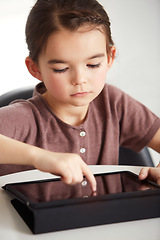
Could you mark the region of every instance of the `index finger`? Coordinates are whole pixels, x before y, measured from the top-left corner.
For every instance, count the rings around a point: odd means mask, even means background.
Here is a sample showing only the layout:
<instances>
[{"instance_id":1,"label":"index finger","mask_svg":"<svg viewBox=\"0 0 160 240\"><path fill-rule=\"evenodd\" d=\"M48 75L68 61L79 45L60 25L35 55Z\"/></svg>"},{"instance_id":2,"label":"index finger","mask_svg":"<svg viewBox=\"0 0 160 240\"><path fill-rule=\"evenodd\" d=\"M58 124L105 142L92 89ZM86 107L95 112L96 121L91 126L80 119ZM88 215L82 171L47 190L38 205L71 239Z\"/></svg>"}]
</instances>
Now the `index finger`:
<instances>
[{"instance_id":1,"label":"index finger","mask_svg":"<svg viewBox=\"0 0 160 240\"><path fill-rule=\"evenodd\" d=\"M97 183L95 177L92 172L85 163L84 163L82 167L82 171L87 180L89 181L92 192L95 192L97 188Z\"/></svg>"}]
</instances>

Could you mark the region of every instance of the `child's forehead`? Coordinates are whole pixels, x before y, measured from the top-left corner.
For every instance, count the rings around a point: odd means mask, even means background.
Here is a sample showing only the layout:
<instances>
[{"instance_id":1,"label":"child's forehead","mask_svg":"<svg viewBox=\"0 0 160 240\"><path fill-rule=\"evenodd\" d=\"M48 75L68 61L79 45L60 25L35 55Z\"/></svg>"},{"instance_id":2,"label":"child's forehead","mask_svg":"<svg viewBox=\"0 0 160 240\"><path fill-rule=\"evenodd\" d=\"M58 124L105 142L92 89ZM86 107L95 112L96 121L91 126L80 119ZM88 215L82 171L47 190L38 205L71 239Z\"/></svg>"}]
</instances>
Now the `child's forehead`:
<instances>
[{"instance_id":1,"label":"child's forehead","mask_svg":"<svg viewBox=\"0 0 160 240\"><path fill-rule=\"evenodd\" d=\"M92 54L97 48L97 52L101 51L106 49L106 38L105 33L96 28L89 29L87 28L81 28L76 31L63 30L59 30L57 33L53 33L48 39L46 49L45 53L46 52L49 56L53 53L55 54L53 55L59 54L63 56L66 53L73 55L77 53L77 54L81 55L82 53L83 55Z\"/></svg>"},{"instance_id":2,"label":"child's forehead","mask_svg":"<svg viewBox=\"0 0 160 240\"><path fill-rule=\"evenodd\" d=\"M56 42L57 44L57 45L62 42L72 41L72 45L73 43L74 42L79 42L80 39L83 39L85 43L85 40L89 41L91 39L97 40L97 42L102 40L107 41L105 33L106 32L102 29L104 28L89 26L83 26L78 29L73 31L65 29L64 28L57 31L58 32L53 33L48 37L47 44L50 44Z\"/></svg>"}]
</instances>

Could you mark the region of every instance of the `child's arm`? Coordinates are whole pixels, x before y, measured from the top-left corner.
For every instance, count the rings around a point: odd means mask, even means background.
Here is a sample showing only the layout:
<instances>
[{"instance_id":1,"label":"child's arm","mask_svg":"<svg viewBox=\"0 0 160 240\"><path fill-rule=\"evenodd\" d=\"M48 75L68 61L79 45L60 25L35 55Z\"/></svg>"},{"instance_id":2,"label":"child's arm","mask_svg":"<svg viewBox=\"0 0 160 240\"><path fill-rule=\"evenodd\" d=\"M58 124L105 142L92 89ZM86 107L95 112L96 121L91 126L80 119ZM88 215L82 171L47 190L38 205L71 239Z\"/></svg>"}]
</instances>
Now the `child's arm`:
<instances>
[{"instance_id":1,"label":"child's arm","mask_svg":"<svg viewBox=\"0 0 160 240\"><path fill-rule=\"evenodd\" d=\"M152 180L156 182L160 185L160 164L157 164L159 165L155 168L147 168L149 167L142 168L142 169L139 174L139 178L142 180L148 177L152 179ZM160 128L149 143L148 146L149 147L153 149L159 153L160 153Z\"/></svg>"},{"instance_id":2,"label":"child's arm","mask_svg":"<svg viewBox=\"0 0 160 240\"><path fill-rule=\"evenodd\" d=\"M70 153L58 153L52 152L20 142L9 138L2 135L0 135L0 164L13 164L32 165L38 169L45 172L49 172L53 174L61 176L61 178L65 183L70 184L75 184L81 182L83 179L83 173L90 183L92 191L96 191L96 181L92 173L88 167L84 162L79 155Z\"/></svg>"},{"instance_id":3,"label":"child's arm","mask_svg":"<svg viewBox=\"0 0 160 240\"><path fill-rule=\"evenodd\" d=\"M153 149L159 153L160 153L160 129L159 129L154 136L147 146Z\"/></svg>"}]
</instances>

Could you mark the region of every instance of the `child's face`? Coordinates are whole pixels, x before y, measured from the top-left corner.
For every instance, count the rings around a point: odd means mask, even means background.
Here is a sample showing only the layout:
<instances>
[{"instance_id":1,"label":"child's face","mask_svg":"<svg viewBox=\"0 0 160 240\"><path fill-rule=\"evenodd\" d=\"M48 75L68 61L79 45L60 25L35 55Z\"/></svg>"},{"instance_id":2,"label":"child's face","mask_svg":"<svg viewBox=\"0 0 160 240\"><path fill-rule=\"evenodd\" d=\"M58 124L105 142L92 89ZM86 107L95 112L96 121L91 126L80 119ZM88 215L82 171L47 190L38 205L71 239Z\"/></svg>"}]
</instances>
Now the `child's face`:
<instances>
[{"instance_id":1,"label":"child's face","mask_svg":"<svg viewBox=\"0 0 160 240\"><path fill-rule=\"evenodd\" d=\"M80 30L73 32L66 30L62 30L50 36L47 43L46 49L44 53L40 55L38 63L38 67L40 75L39 79L44 82L47 90L46 94L44 96L48 102L52 108L54 102L54 107L71 107L69 106L79 107L88 106L91 101L99 95L103 88L106 81L106 75L112 63L113 59L107 56L106 47L106 39L105 35L97 29L86 31L82 31L85 29L80 29Z\"/></svg>"}]
</instances>

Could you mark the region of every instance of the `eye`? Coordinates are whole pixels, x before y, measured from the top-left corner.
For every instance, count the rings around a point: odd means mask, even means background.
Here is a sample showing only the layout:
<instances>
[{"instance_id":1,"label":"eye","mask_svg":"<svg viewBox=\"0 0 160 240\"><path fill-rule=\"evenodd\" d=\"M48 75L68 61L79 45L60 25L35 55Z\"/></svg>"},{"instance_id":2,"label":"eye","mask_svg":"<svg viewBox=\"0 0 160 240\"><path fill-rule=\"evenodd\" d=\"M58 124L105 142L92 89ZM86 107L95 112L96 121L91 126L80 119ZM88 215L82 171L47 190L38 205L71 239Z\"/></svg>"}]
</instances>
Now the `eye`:
<instances>
[{"instance_id":1,"label":"eye","mask_svg":"<svg viewBox=\"0 0 160 240\"><path fill-rule=\"evenodd\" d=\"M92 69L101 67L100 66L100 63L98 64L87 64L87 68L88 67Z\"/></svg>"},{"instance_id":2,"label":"eye","mask_svg":"<svg viewBox=\"0 0 160 240\"><path fill-rule=\"evenodd\" d=\"M62 69L54 69L52 70L56 73L63 73L67 71L68 69L69 68L66 68Z\"/></svg>"}]
</instances>

